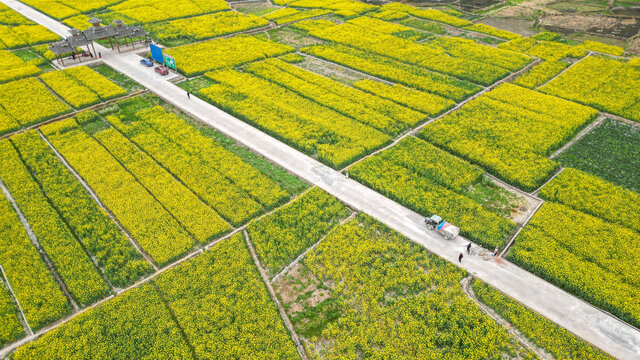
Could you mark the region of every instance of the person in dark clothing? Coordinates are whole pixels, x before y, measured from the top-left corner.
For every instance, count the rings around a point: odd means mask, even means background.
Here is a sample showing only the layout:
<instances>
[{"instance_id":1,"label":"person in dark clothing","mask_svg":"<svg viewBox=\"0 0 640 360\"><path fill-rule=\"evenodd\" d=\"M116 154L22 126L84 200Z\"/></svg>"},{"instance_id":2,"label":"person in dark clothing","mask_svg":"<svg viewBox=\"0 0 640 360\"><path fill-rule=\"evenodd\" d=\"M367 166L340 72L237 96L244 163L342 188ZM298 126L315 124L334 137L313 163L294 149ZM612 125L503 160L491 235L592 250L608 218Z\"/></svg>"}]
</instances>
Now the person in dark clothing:
<instances>
[{"instance_id":1,"label":"person in dark clothing","mask_svg":"<svg viewBox=\"0 0 640 360\"><path fill-rule=\"evenodd\" d=\"M463 257L463 255L461 252L459 255L459 261L460 263Z\"/></svg>"},{"instance_id":2,"label":"person in dark clothing","mask_svg":"<svg viewBox=\"0 0 640 360\"><path fill-rule=\"evenodd\" d=\"M187 94L188 99L190 99L190 94L188 91Z\"/></svg>"},{"instance_id":3,"label":"person in dark clothing","mask_svg":"<svg viewBox=\"0 0 640 360\"><path fill-rule=\"evenodd\" d=\"M467 246L467 253L470 254L470 250L472 245L472 243L469 243Z\"/></svg>"}]
</instances>

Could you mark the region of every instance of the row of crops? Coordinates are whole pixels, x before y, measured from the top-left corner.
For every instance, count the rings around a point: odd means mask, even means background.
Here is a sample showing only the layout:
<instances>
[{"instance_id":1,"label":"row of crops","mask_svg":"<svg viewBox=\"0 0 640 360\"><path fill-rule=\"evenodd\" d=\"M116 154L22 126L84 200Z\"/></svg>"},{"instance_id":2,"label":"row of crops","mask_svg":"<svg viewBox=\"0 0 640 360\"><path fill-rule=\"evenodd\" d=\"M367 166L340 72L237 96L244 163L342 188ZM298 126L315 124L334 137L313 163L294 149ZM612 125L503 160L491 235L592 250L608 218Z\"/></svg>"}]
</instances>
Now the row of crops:
<instances>
[{"instance_id":1,"label":"row of crops","mask_svg":"<svg viewBox=\"0 0 640 360\"><path fill-rule=\"evenodd\" d=\"M4 310L19 303L27 327L36 331L71 313L88 306L131 285L145 276L245 224L253 218L286 202L294 192L306 185L294 177L280 172L263 159L227 141L219 134L214 138L199 130L154 97L146 96L122 100L98 111L90 111L0 140L0 180L5 193L0 204L2 215L0 259L7 286L2 286L3 319L0 340L4 344L23 334L21 327L15 327L16 312ZM10 286L16 302L6 302L4 290Z\"/></svg>"},{"instance_id":2,"label":"row of crops","mask_svg":"<svg viewBox=\"0 0 640 360\"><path fill-rule=\"evenodd\" d=\"M45 72L38 77L28 77L0 84L0 134L5 134L65 114L127 95L131 89L126 89L93 69L83 66L57 71ZM35 73L26 72L22 75L35 75L41 71L34 66ZM102 64L100 71L111 70ZM17 69L27 69L32 68L28 66ZM26 107L30 111L24 111Z\"/></svg>"},{"instance_id":3,"label":"row of crops","mask_svg":"<svg viewBox=\"0 0 640 360\"><path fill-rule=\"evenodd\" d=\"M635 300L638 284L636 275L639 270L637 262L640 210L640 195L636 193L575 169L567 168L541 190L539 196L547 200L518 237L507 256L511 261L636 326L640 323L640 310Z\"/></svg>"},{"instance_id":4,"label":"row of crops","mask_svg":"<svg viewBox=\"0 0 640 360\"><path fill-rule=\"evenodd\" d=\"M250 226L248 234L256 245L262 264L289 263L309 244L314 244L296 265L275 281L275 289L294 326L295 331L300 335L311 358L350 358L358 355L420 358L441 356L445 353L454 358L488 358L496 356L536 358L482 312L461 290L459 282L466 274L364 214L359 214L336 225L336 217L347 216L343 206L332 202L331 197L317 189L313 189L281 210L264 218ZM495 309L527 335L535 344L559 357L572 358L610 358L567 332L479 281L474 285L479 299ZM274 239L291 239L302 230L311 234L312 240L301 246L301 241L282 242ZM324 211L291 211L299 207L315 207L328 201L333 204L323 206ZM269 241L264 234L271 234Z\"/></svg>"},{"instance_id":5,"label":"row of crops","mask_svg":"<svg viewBox=\"0 0 640 360\"><path fill-rule=\"evenodd\" d=\"M0 4L0 49L10 49L21 48L50 42L61 39L60 37L43 26L35 23L24 17L4 4Z\"/></svg>"},{"instance_id":6,"label":"row of crops","mask_svg":"<svg viewBox=\"0 0 640 360\"><path fill-rule=\"evenodd\" d=\"M0 286L0 343L5 344L25 335L16 307L17 299L30 329L40 329L121 289L248 223L246 234L311 358L393 357L536 358L533 354L481 311L458 287L464 273L361 213L356 218L345 205L316 188L276 212L252 222L256 218L288 202L295 190L267 168L276 168L218 134L211 137L150 95L124 100L0 141L3 162L0 177L11 196L0 199L2 264L7 286ZM278 23L314 41L299 47L268 40L266 36L235 36L175 47L165 51L176 58L181 73L194 78L182 84L202 98L336 169L348 166L534 61L533 56L545 60L511 83L487 92L382 152L348 168L351 177L425 216L436 212L461 227L464 236L486 247L502 246L515 230L516 222L472 193L484 183L486 171L528 192L539 187L563 165L578 164L577 155L549 160L548 156L596 118L597 109L635 119L634 82L637 65L592 53L620 55L619 49L591 42L570 46L551 33L528 38L464 20L454 14L394 3L379 7L353 1L276 0L287 7L262 17L230 11L226 2L192 0L139 2L131 0L90 2L26 0L32 6L81 29L90 16L142 25L164 44L175 46ZM203 253L73 319L15 352L15 358L85 358L98 353L103 357L256 358L297 358L296 350L258 273L242 234L236 234ZM512 262L637 326L639 319L633 291L637 286L635 249L639 233L636 193L577 170L567 169L539 192L546 202L520 234L507 256ZM0 58L17 72L0 72L0 124L9 123L7 132L125 95L132 89L102 72L83 67L41 74L42 68L14 52L0 51ZM474 285L478 298L520 329L536 345L559 358L608 358L585 343L480 282ZM510 41L493 48L470 40L446 36L445 25ZM613 176L611 168L585 164L580 168L632 189L635 169ZM352 82L308 69L308 63L321 59L359 75ZM26 233L11 198L34 233ZM24 113L23 95L29 94L31 113ZM286 267L308 250L299 264Z\"/></svg>"},{"instance_id":7,"label":"row of crops","mask_svg":"<svg viewBox=\"0 0 640 360\"><path fill-rule=\"evenodd\" d=\"M13 359L46 358L82 359L100 354L102 358L132 357L195 358L235 358L295 359L299 355L259 274L245 242L250 241L256 245L258 264L265 264L272 274L307 250L301 261L273 283L276 293L310 357L314 359L349 358L358 355L421 358L447 356L467 359L500 358L538 358L535 354L479 308L460 287L460 280L467 276L465 272L439 258L364 214L348 217L350 212L343 204L319 189L312 189L284 207L250 224L245 234L235 234L200 254L107 301L76 316L36 340L16 349ZM605 359L609 357L557 326L483 283L477 281L472 288L479 300L493 308L540 348L558 357ZM2 323L15 328L20 325L14 320Z\"/></svg>"},{"instance_id":8,"label":"row of crops","mask_svg":"<svg viewBox=\"0 0 640 360\"><path fill-rule=\"evenodd\" d=\"M516 223L470 194L470 190L481 184L484 170L525 191L536 190L565 164L572 164L562 156L552 161L548 157L596 119L599 110L631 117L635 101L632 80L636 71L635 64L592 53L620 55L619 49L591 42L575 45L565 44L554 34L542 34L536 38L518 38L494 48L483 47L470 41L446 37L424 38L406 26L360 16L341 24L321 19L297 22L290 26L324 41L318 45L298 48L299 55L264 59L222 61L236 68L206 72L197 93L219 107L338 169L347 165L421 123L417 115L413 121L408 111L399 112L398 104L423 114L424 118L437 116L488 85L528 64L532 59L515 53L539 57L542 61L513 82L518 85L502 85L467 103L458 110L424 127L415 137L410 136L389 149L349 168L350 177L424 215L437 213L459 225L464 236L487 247L502 246L514 234ZM589 188L564 194L565 199L582 199L591 209L580 208L543 194L552 184L539 193L547 201L521 233L508 254L510 260L546 279L629 322L637 324L638 309L633 304L632 295L635 284L624 269L633 268L633 256L629 262L615 260L636 248L616 248L613 239L626 239L626 244L636 244L638 236L637 229L614 215L617 210L636 216L626 205L636 194L592 176L604 189ZM340 81L308 71L305 65L310 58L319 58L374 77L355 81ZM290 240L291 249L282 250L277 261L269 259L273 252L257 246L262 260L272 276L299 252L300 240ZM583 162L586 170L600 176L632 178L635 170L617 172L610 167L633 163L633 158L610 162L606 168L595 165L589 170L589 159L576 160L574 154L573 163ZM305 130L309 123L335 127L343 117L353 119L343 136L326 138L326 132ZM619 87L627 89L624 96L614 96L606 77L619 78ZM611 201L605 194L620 189L616 205L602 207ZM438 51L446 51L449 62L436 61ZM322 321L299 315L302 322ZM600 238L611 239L610 245L598 244ZM334 305L327 305L326 312L335 313ZM598 146L587 146L590 152L598 152ZM381 109L386 100L395 104ZM567 170L556 182L574 171ZM626 187L635 183L626 179ZM616 209L604 215L604 209ZM178 53L188 47L173 49ZM323 116L332 121L322 123Z\"/></svg>"}]
</instances>

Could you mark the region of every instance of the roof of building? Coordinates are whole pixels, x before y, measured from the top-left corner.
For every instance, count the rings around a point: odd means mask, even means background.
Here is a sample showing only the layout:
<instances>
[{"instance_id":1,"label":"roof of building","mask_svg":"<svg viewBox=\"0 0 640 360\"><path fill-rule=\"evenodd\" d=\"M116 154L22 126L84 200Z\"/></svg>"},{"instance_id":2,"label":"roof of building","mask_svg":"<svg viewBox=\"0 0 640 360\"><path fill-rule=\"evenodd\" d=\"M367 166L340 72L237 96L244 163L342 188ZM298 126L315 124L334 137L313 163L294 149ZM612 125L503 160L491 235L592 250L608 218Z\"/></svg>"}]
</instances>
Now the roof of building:
<instances>
[{"instance_id":1,"label":"roof of building","mask_svg":"<svg viewBox=\"0 0 640 360\"><path fill-rule=\"evenodd\" d=\"M101 20L95 17L88 20L93 26L81 32L77 29L69 29L72 35L58 42L52 44L49 48L54 54L59 55L72 52L79 47L91 44L91 41L103 39L110 37L120 38L125 37L141 37L150 35L140 26L133 26L125 25L122 20L114 20L113 23L117 26L100 26Z\"/></svg>"}]
</instances>

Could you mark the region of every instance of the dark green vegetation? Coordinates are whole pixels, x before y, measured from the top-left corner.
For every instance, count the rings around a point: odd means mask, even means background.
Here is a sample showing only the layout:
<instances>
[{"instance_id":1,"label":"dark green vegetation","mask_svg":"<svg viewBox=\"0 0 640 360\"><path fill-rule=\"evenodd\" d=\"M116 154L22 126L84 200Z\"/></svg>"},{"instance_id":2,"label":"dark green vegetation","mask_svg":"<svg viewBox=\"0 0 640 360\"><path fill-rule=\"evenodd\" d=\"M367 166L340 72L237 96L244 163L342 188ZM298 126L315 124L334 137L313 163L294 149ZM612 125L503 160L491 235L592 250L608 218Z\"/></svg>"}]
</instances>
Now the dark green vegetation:
<instances>
[{"instance_id":1,"label":"dark green vegetation","mask_svg":"<svg viewBox=\"0 0 640 360\"><path fill-rule=\"evenodd\" d=\"M635 191L640 191L640 127L608 119L581 139L560 155L557 159L561 164L579 169Z\"/></svg>"},{"instance_id":2,"label":"dark green vegetation","mask_svg":"<svg viewBox=\"0 0 640 360\"><path fill-rule=\"evenodd\" d=\"M125 89L130 93L144 89L144 87L125 75L104 64L102 64L92 68L94 70Z\"/></svg>"}]
</instances>

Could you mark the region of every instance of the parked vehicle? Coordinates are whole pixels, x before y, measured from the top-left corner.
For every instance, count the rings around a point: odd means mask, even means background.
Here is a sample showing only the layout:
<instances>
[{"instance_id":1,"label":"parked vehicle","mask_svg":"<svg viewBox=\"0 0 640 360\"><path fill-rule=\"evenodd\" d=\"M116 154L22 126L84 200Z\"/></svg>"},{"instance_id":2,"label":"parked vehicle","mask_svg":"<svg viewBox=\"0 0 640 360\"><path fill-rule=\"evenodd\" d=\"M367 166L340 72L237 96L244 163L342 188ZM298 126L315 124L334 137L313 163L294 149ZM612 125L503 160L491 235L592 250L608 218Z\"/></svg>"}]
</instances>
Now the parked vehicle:
<instances>
[{"instance_id":1,"label":"parked vehicle","mask_svg":"<svg viewBox=\"0 0 640 360\"><path fill-rule=\"evenodd\" d=\"M160 74L163 75L167 75L169 72L168 68L167 68L163 66L159 66L155 67L155 72Z\"/></svg>"},{"instance_id":2,"label":"parked vehicle","mask_svg":"<svg viewBox=\"0 0 640 360\"><path fill-rule=\"evenodd\" d=\"M425 222L429 230L435 229L447 240L453 239L460 233L460 229L452 224L448 222L443 220L440 216L434 214L431 217L425 218Z\"/></svg>"},{"instance_id":3,"label":"parked vehicle","mask_svg":"<svg viewBox=\"0 0 640 360\"><path fill-rule=\"evenodd\" d=\"M154 65L152 60L147 58L143 58L145 59L140 60L140 63L148 67L152 67Z\"/></svg>"}]
</instances>

